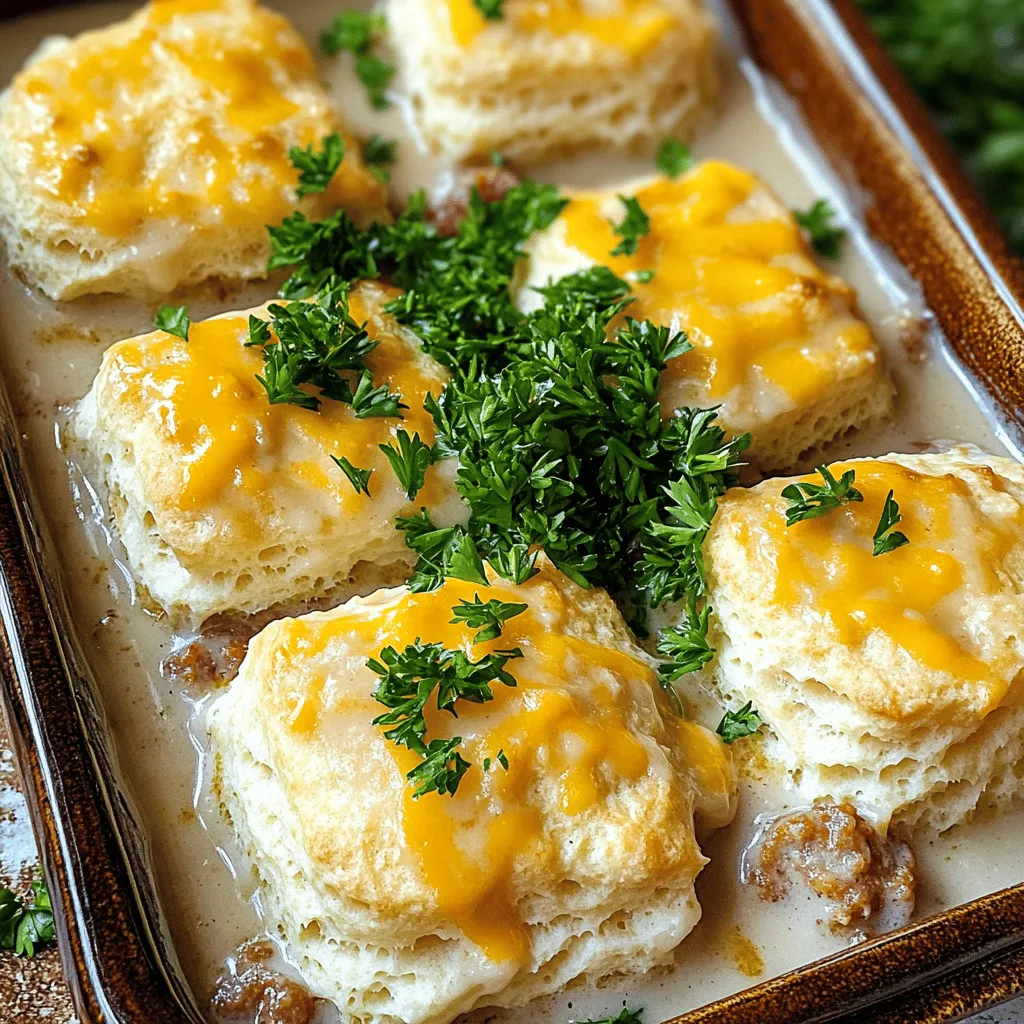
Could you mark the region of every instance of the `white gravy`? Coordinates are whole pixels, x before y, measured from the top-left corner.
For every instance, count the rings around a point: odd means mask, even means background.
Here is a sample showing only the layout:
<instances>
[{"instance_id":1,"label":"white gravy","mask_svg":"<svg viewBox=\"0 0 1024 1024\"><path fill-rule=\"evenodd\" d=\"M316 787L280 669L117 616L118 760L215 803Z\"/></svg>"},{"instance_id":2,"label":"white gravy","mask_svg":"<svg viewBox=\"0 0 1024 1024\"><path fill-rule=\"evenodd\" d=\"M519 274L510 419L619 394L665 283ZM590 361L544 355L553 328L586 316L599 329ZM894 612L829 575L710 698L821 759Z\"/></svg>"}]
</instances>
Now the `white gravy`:
<instances>
[{"instance_id":1,"label":"white gravy","mask_svg":"<svg viewBox=\"0 0 1024 1024\"><path fill-rule=\"evenodd\" d=\"M119 298L91 298L54 306L4 272L0 278L0 364L14 403L40 509L56 543L82 644L89 654L126 784L149 840L157 883L171 937L199 1005L205 1007L225 958L239 943L261 931L248 876L204 791L201 728L196 728L195 694L184 694L160 675L159 665L177 640L167 625L137 604L121 547L110 535L95 492L59 444L67 408L87 391L108 343L150 329L154 307ZM764 904L738 881L740 857L758 814L785 811L791 799L778 783L746 781L736 821L705 846L711 861L697 883L705 919L678 950L676 969L656 975L618 979L594 991L577 987L518 1011L478 1012L473 1019L542 1024L606 1016L627 1004L645 1006L652 1024L834 952L849 942L815 925L825 908L803 889L778 904ZM1006 447L949 362L937 330L930 330L923 363L911 362L901 342L901 326L927 313L905 271L870 241L856 221L839 271L859 289L861 308L884 347L900 391L896 420L887 427L844 440L827 453L833 458L907 450L936 438L970 442L1002 454ZM732 59L720 119L696 140L696 155L729 159L758 173L788 204L805 207L823 193L854 218L856 205L836 189L823 159L762 87L754 88ZM919 918L1021 881L1020 850L1024 842L1024 808L915 842L920 870ZM398 194L433 185L444 166L418 149L397 106L384 113L371 111L344 57L323 62L322 70L357 133L377 132L402 139L393 184ZM6 22L0 44L0 81L8 80L45 35L102 26L128 14L131 3L97 3ZM532 170L535 177L567 185L612 184L651 171L653 159L595 156ZM194 319L264 301L273 291L265 282L226 296L184 295ZM337 10L336 0L285 0L276 4L312 42Z\"/></svg>"}]
</instances>

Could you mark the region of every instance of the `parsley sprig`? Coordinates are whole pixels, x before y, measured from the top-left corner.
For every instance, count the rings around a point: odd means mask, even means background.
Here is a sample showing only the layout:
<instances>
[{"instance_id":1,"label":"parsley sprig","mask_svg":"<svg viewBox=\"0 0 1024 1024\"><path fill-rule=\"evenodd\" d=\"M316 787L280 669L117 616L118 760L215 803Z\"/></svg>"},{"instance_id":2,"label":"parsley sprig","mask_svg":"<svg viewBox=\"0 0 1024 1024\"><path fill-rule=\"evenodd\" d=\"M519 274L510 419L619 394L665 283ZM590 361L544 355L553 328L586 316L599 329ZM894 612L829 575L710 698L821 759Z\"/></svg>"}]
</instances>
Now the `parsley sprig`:
<instances>
[{"instance_id":1,"label":"parsley sprig","mask_svg":"<svg viewBox=\"0 0 1024 1024\"><path fill-rule=\"evenodd\" d=\"M503 9L505 0L473 0L474 5L486 20L502 20L504 14Z\"/></svg>"},{"instance_id":2,"label":"parsley sprig","mask_svg":"<svg viewBox=\"0 0 1024 1024\"><path fill-rule=\"evenodd\" d=\"M749 701L737 711L727 711L715 731L727 745L741 739L756 734L764 724L757 710L753 708L752 703Z\"/></svg>"},{"instance_id":3,"label":"parsley sprig","mask_svg":"<svg viewBox=\"0 0 1024 1024\"><path fill-rule=\"evenodd\" d=\"M881 556L909 543L907 535L893 529L902 519L898 503L893 499L894 491L890 490L885 500L879 523L873 536L873 556Z\"/></svg>"},{"instance_id":4,"label":"parsley sprig","mask_svg":"<svg viewBox=\"0 0 1024 1024\"><path fill-rule=\"evenodd\" d=\"M191 320L186 306L175 307L170 305L165 305L160 307L154 317L154 327L158 329L187 341Z\"/></svg>"},{"instance_id":5,"label":"parsley sprig","mask_svg":"<svg viewBox=\"0 0 1024 1024\"><path fill-rule=\"evenodd\" d=\"M823 485L800 481L789 485L780 493L789 503L786 512L786 526L790 527L801 521L818 518L849 502L863 502L863 494L853 486L855 479L855 470L847 470L837 481L826 465L820 465L816 470L825 481Z\"/></svg>"},{"instance_id":6,"label":"parsley sprig","mask_svg":"<svg viewBox=\"0 0 1024 1024\"><path fill-rule=\"evenodd\" d=\"M846 230L833 223L836 214L830 203L824 199L819 199L805 212L794 210L793 215L799 225L807 231L814 249L821 255L829 259L838 259L841 254L842 245L846 237Z\"/></svg>"},{"instance_id":7,"label":"parsley sprig","mask_svg":"<svg viewBox=\"0 0 1024 1024\"><path fill-rule=\"evenodd\" d=\"M643 1009L629 1010L625 1006L615 1018L606 1018L599 1020L584 1022L580 1022L580 1024L642 1024L642 1019Z\"/></svg>"},{"instance_id":8,"label":"parsley sprig","mask_svg":"<svg viewBox=\"0 0 1024 1024\"><path fill-rule=\"evenodd\" d=\"M369 497L370 494L368 484L374 469L364 469L354 466L346 456L339 457L331 455L332 460L343 471L357 493L362 493Z\"/></svg>"},{"instance_id":9,"label":"parsley sprig","mask_svg":"<svg viewBox=\"0 0 1024 1024\"><path fill-rule=\"evenodd\" d=\"M400 484L410 500L414 499L424 484L427 471L434 460L434 451L429 445L422 441L418 432L411 436L403 429L399 429L395 436L399 446L380 444L379 448L386 456Z\"/></svg>"},{"instance_id":10,"label":"parsley sprig","mask_svg":"<svg viewBox=\"0 0 1024 1024\"><path fill-rule=\"evenodd\" d=\"M382 650L379 657L368 662L369 668L381 678L374 694L375 699L391 710L373 720L373 724L385 726L384 737L397 745L405 746L420 755L423 761L406 775L415 785L414 798L432 791L453 796L470 764L457 752L463 738L425 740L426 726L424 711L431 698L435 699L437 709L457 717L456 702L462 700L481 704L493 699L492 684L499 682L510 687L516 687L516 679L504 668L510 660L522 657L520 649L492 652L474 663L464 652L449 650L436 643L423 644L418 640L401 651L389 646Z\"/></svg>"},{"instance_id":11,"label":"parsley sprig","mask_svg":"<svg viewBox=\"0 0 1024 1024\"><path fill-rule=\"evenodd\" d=\"M483 643L497 639L501 634L504 623L528 609L526 603L511 603L493 599L483 602L477 594L472 602L462 599L459 604L452 608L455 617L451 620L451 624L464 623L470 628L479 630L474 638L473 643Z\"/></svg>"},{"instance_id":12,"label":"parsley sprig","mask_svg":"<svg viewBox=\"0 0 1024 1024\"><path fill-rule=\"evenodd\" d=\"M663 139L658 148L655 160L657 168L668 178L676 179L693 167L693 159L690 149L678 139L672 136L668 136Z\"/></svg>"},{"instance_id":13,"label":"parsley sprig","mask_svg":"<svg viewBox=\"0 0 1024 1024\"><path fill-rule=\"evenodd\" d=\"M636 197L619 195L618 198L625 208L625 216L621 223L612 225L617 235L621 236L622 241L612 249L610 255L615 256L632 256L637 252L640 240L650 232L650 219L644 211Z\"/></svg>"},{"instance_id":14,"label":"parsley sprig","mask_svg":"<svg viewBox=\"0 0 1024 1024\"><path fill-rule=\"evenodd\" d=\"M263 347L264 373L256 377L266 390L270 404L292 404L311 410L318 409L323 398L350 404L359 419L371 416L400 416L401 396L391 392L386 385L374 388L371 372L363 361L376 345L368 336L365 326L356 323L350 315L346 290L341 289L322 295L316 302L293 302L286 305L274 304L268 308L269 322L250 314L248 347ZM353 391L351 376L358 372L358 383ZM309 391L308 386L318 388L319 396Z\"/></svg>"},{"instance_id":15,"label":"parsley sprig","mask_svg":"<svg viewBox=\"0 0 1024 1024\"><path fill-rule=\"evenodd\" d=\"M342 51L352 52L356 76L364 86L374 109L386 109L390 104L384 91L393 79L396 69L394 65L384 61L370 52L374 40L387 30L386 17L380 13L365 13L354 11L343 11L335 17L328 29L320 34L321 48L331 57Z\"/></svg>"},{"instance_id":16,"label":"parsley sprig","mask_svg":"<svg viewBox=\"0 0 1024 1024\"><path fill-rule=\"evenodd\" d=\"M375 133L364 143L362 153L363 159L371 174L379 181L384 184L389 183L391 175L390 166L394 163L397 145L397 140L387 138Z\"/></svg>"},{"instance_id":17,"label":"parsley sprig","mask_svg":"<svg viewBox=\"0 0 1024 1024\"><path fill-rule=\"evenodd\" d=\"M34 955L36 945L52 941L55 936L54 916L50 897L44 883L38 879L31 881L31 902L26 902L9 889L0 887L0 948L13 950L16 955L30 957Z\"/></svg>"},{"instance_id":18,"label":"parsley sprig","mask_svg":"<svg viewBox=\"0 0 1024 1024\"><path fill-rule=\"evenodd\" d=\"M295 146L290 148L288 152L289 160L299 173L296 195L301 199L307 195L325 192L341 164L345 154L345 144L339 133L335 132L323 138L320 149L316 150L312 142L305 148Z\"/></svg>"}]
</instances>

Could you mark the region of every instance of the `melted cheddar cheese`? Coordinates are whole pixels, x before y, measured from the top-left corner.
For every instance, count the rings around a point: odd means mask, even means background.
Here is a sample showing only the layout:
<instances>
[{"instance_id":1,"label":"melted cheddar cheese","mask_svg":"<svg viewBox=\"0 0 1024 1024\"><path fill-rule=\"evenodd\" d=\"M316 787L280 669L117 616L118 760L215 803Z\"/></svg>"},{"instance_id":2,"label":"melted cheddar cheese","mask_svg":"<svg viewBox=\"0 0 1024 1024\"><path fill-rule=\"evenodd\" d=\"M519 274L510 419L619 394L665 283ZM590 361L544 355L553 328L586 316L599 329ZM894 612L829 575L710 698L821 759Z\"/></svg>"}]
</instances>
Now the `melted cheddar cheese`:
<instances>
[{"instance_id":1,"label":"melted cheddar cheese","mask_svg":"<svg viewBox=\"0 0 1024 1024\"><path fill-rule=\"evenodd\" d=\"M63 203L69 219L117 238L130 237L149 219L176 219L189 225L240 228L277 221L294 209L297 174L286 154L291 145L305 146L342 127L318 84L312 53L284 18L246 0L154 0L129 21L85 35L36 62L15 78L7 108L16 112L20 159L36 190ZM320 205L378 209L384 204L385 190L363 167L352 138L343 132L348 152Z\"/></svg>"},{"instance_id":2,"label":"melted cheddar cheese","mask_svg":"<svg viewBox=\"0 0 1024 1024\"><path fill-rule=\"evenodd\" d=\"M506 7L505 17L516 29L532 33L545 32L554 36L585 35L602 45L620 48L634 58L638 58L655 47L664 34L675 24L675 16L658 0L619 0L613 5L596 5L585 0L512 0ZM460 47L468 47L486 27L488 23L472 0L445 0L454 37Z\"/></svg>"},{"instance_id":3,"label":"melted cheddar cheese","mask_svg":"<svg viewBox=\"0 0 1024 1024\"><path fill-rule=\"evenodd\" d=\"M859 649L880 633L925 668L977 684L985 690L989 708L1000 704L1010 683L1001 670L1000 655L983 660L976 640L964 632L965 611L971 604L997 595L1003 585L997 569L1011 550L1024 542L1024 508L1008 520L992 518L979 508L968 482L952 474L928 475L895 463L866 461L831 467L837 478L846 468L856 469L855 485L865 500L846 504L819 518L785 526L784 502L771 508L756 533L747 528L740 533L741 542L774 560L774 604L790 611L804 612L828 629L840 645ZM888 492L892 491L903 519L896 528L907 536L909 543L883 555L873 556L873 539ZM728 493L726 503L757 500L750 491ZM984 466L979 472L998 491L999 477Z\"/></svg>"},{"instance_id":4,"label":"melted cheddar cheese","mask_svg":"<svg viewBox=\"0 0 1024 1024\"><path fill-rule=\"evenodd\" d=\"M576 195L559 218L567 245L632 282L636 299L626 314L686 330L694 349L672 361L663 376L662 389L671 391L684 381L697 384L702 401L721 402L743 386L775 390L791 408L813 402L836 382L842 362L874 357L875 346L868 327L853 314L850 291L815 265L794 219L771 199L754 176L725 163L709 161L676 180L657 179L634 193L651 224L633 256L610 256L621 239L613 228L625 215L620 201L606 193ZM637 272L654 271L650 282L635 279Z\"/></svg>"},{"instance_id":5,"label":"melted cheddar cheese","mask_svg":"<svg viewBox=\"0 0 1024 1024\"><path fill-rule=\"evenodd\" d=\"M404 777L420 760L413 752L376 737L401 774L401 846L413 855L442 918L453 923L493 961L527 963L530 953L529 927L518 908L517 874L558 860L548 835L554 813L585 826L595 816L627 815L631 789L642 784L655 792L690 792L676 811L683 816L670 831L690 829L692 803L731 815L735 784L731 763L718 738L696 726L678 722L663 704L652 667L638 654L602 643L571 625L581 617L567 580L545 562L540 575L519 588L496 579L489 588L451 579L431 594L405 592L384 604L353 602L331 614L287 621L275 642L280 666L307 666L287 688L281 713L292 738L314 743L355 734L354 719L370 720L383 710L371 697L376 678L363 667L387 645L400 649L418 639L466 652L474 661L490 652L519 647L524 656L506 663L516 687L492 683L493 700L480 704L458 701L456 718L428 706L426 739L462 737L462 755L472 763L453 798L432 792L417 799ZM528 603L527 610L507 621L498 640L475 644L473 629L450 621L452 605L476 598ZM699 853L680 854L677 841L684 833L648 837L647 854L666 869L671 857L684 856L686 871L699 871ZM362 697L332 684L342 667L358 668L366 689ZM494 759L502 749L509 760L507 771ZM366 773L372 758L359 755ZM663 748L674 750L671 766Z\"/></svg>"},{"instance_id":6,"label":"melted cheddar cheese","mask_svg":"<svg viewBox=\"0 0 1024 1024\"><path fill-rule=\"evenodd\" d=\"M119 343L109 351L102 373L107 404L136 412L133 433L141 428L162 454L165 493L172 508L163 511L191 518L213 515L219 535L258 541L268 522L290 503L310 505L301 495L315 492L325 497L326 520L360 515L369 499L354 488L329 457L344 457L357 467L375 470L369 484L371 496L397 485L378 444L388 443L400 427L432 444L434 423L422 404L428 391L439 395L443 379L373 312L398 292L364 284L350 296L350 315L359 323L366 321L369 338L377 344L365 360L377 387L385 383L404 397L403 417L357 417L349 405L323 398L318 411L287 404L271 404L257 375L263 372L263 348L246 346L249 337L247 317L229 315L191 324L188 342L161 331ZM418 500L430 505L437 496L436 468L432 466Z\"/></svg>"}]
</instances>

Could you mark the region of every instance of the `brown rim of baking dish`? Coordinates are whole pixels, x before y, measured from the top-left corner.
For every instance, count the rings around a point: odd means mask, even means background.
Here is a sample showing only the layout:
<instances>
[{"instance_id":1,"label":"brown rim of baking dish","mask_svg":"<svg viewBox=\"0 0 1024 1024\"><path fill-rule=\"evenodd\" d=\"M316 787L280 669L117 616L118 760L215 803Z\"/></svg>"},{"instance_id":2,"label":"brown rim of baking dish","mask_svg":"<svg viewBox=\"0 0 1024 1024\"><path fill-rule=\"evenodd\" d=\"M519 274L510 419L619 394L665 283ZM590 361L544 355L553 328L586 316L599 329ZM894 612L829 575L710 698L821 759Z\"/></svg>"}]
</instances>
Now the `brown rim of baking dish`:
<instances>
[{"instance_id":1,"label":"brown rim of baking dish","mask_svg":"<svg viewBox=\"0 0 1024 1024\"><path fill-rule=\"evenodd\" d=\"M180 971L157 905L143 837L120 787L103 716L72 628L60 569L36 512L8 396L0 387L0 467L6 488L0 498L0 679L3 701L55 907L62 960L82 1024L184 1024L200 1020ZM910 89L872 36L850 0L731 0L757 64L787 89L840 176L873 199L864 216L870 230L913 273L963 369L992 401L1004 429L1019 444L1024 437L1024 270ZM1024 884L946 912L677 1018L673 1024L808 1024L828 1021L931 1024L961 1019L1024 991ZM0 19L60 4L0 0Z\"/></svg>"}]
</instances>

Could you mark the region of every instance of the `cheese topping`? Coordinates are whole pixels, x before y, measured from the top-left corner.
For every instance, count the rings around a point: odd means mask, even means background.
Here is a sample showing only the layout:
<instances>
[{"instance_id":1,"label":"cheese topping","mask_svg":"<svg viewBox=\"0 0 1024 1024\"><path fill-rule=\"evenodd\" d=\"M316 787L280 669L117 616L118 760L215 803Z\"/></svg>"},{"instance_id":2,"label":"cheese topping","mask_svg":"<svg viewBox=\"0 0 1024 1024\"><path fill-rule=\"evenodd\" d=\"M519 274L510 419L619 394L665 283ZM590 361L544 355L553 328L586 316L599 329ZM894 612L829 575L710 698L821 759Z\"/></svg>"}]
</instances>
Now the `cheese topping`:
<instances>
[{"instance_id":1,"label":"cheese topping","mask_svg":"<svg viewBox=\"0 0 1024 1024\"><path fill-rule=\"evenodd\" d=\"M187 223L233 227L277 222L294 208L297 173L287 157L288 146L316 144L339 125L324 100L310 100L310 86L317 87L315 61L305 44L284 18L252 4L233 0L155 0L127 22L88 34L29 67L14 80L10 107L26 110L21 148L39 188L66 203L71 216L109 235L127 237L149 218L177 218ZM334 204L382 205L384 190L361 165L349 136L347 154L325 197Z\"/></svg>"},{"instance_id":2,"label":"cheese topping","mask_svg":"<svg viewBox=\"0 0 1024 1024\"><path fill-rule=\"evenodd\" d=\"M430 792L417 800L403 778L402 826L405 846L414 855L445 919L454 923L493 960L525 962L529 952L528 929L517 908L513 880L515 866L556 856L545 833L545 808L556 806L568 817L585 816L600 806L614 813L617 791L650 775L655 784L672 785L663 747L638 729L639 721L659 735L655 697L658 690L655 672L640 658L567 633L573 609L553 580L557 571L548 566L521 588L499 581L487 588L451 579L433 593L407 593L386 606L358 605L327 620L311 617L290 621L283 647L283 664L309 664L341 637L353 666L390 645L400 649L418 639L465 651L474 661L491 652L519 647L525 656L506 663L517 687L492 683L493 700L483 704L457 702L458 719L434 709L426 712L427 738L462 736L462 755L472 763L453 798ZM733 788L732 772L720 742L695 736L686 747L693 779L704 787L698 801L728 805ZM475 630L450 622L452 605L475 598L529 603L526 611L508 620L499 639L474 645ZM314 681L296 688L290 728L306 735L337 733L330 714L343 710L324 698L331 669ZM419 762L417 754L388 742L386 747L403 776ZM368 696L360 713L373 718L384 709ZM507 771L495 758L500 750L508 757ZM350 695L340 699L351 710Z\"/></svg>"},{"instance_id":3,"label":"cheese topping","mask_svg":"<svg viewBox=\"0 0 1024 1024\"><path fill-rule=\"evenodd\" d=\"M962 627L972 599L1000 591L998 567L1011 548L1024 542L1024 512L1008 522L997 521L980 510L968 484L954 475L930 476L887 462L859 462L830 468L837 477L847 468L856 469L855 487L863 494L864 502L847 504L821 517L786 527L782 501L764 518L767 545L748 535L741 539L774 559L776 570L774 600L785 607L803 609L818 622L827 623L844 646L865 644L874 633L882 633L925 667L984 685L993 707L1001 701L1010 682L999 671L999 652L986 663ZM872 554L873 538L888 492L892 490L903 518L897 528L908 537L910 543L878 557ZM757 500L752 492L730 491L724 502ZM999 480L991 470L981 470L996 486Z\"/></svg>"},{"instance_id":4,"label":"cheese topping","mask_svg":"<svg viewBox=\"0 0 1024 1024\"><path fill-rule=\"evenodd\" d=\"M263 372L262 348L245 346L249 338L247 319L230 316L193 323L187 341L161 331L119 343L108 355L113 400L142 408L157 434L169 441L175 454L166 460L165 472L177 476L175 500L180 511L197 515L216 511L218 531L259 538L261 527L293 490L298 503L311 487L329 497L332 514L359 514L369 499L355 490L329 456L344 457L359 468L380 470L370 480L370 494L398 485L378 444L388 443L400 427L432 444L434 423L422 404L427 391L439 394L443 383L438 376L429 376L408 343L387 331L375 317L367 321L368 335L378 344L365 359L377 386L386 382L404 397L403 417L357 417L347 404L323 398L318 412L289 404L271 404L256 375ZM429 504L439 497L435 466L417 500ZM350 314L358 324L367 319L367 308L358 291L350 295ZM252 513L261 508L263 518Z\"/></svg>"},{"instance_id":5,"label":"cheese topping","mask_svg":"<svg viewBox=\"0 0 1024 1024\"><path fill-rule=\"evenodd\" d=\"M615 3L598 5L581 0L511 0L506 6L505 18L517 28L529 32L546 32L556 36L579 34L585 35L604 45L620 48L633 58L638 58L652 49L675 22L675 16L658 0L619 0ZM464 48L472 43L488 24L472 0L446 0L453 33L459 46Z\"/></svg>"},{"instance_id":6,"label":"cheese topping","mask_svg":"<svg viewBox=\"0 0 1024 1024\"><path fill-rule=\"evenodd\" d=\"M817 400L835 380L842 359L873 356L874 344L868 327L851 313L849 295L836 293L836 284L811 259L796 222L773 202L767 216L758 206L760 185L756 177L723 162L706 162L676 181L658 179L635 193L651 227L633 256L610 256L621 240L612 227L624 218L623 204L606 193L578 194L561 215L566 242L595 262L609 266L616 274L631 281L636 298L626 315L686 330L694 349L672 361L661 379L663 390L683 378L700 381L709 399L720 402L740 385L751 383L776 389L794 406ZM636 281L635 273L653 270L650 282Z\"/></svg>"}]
</instances>

